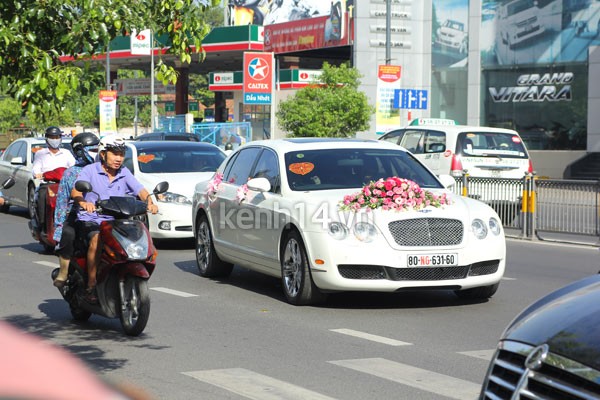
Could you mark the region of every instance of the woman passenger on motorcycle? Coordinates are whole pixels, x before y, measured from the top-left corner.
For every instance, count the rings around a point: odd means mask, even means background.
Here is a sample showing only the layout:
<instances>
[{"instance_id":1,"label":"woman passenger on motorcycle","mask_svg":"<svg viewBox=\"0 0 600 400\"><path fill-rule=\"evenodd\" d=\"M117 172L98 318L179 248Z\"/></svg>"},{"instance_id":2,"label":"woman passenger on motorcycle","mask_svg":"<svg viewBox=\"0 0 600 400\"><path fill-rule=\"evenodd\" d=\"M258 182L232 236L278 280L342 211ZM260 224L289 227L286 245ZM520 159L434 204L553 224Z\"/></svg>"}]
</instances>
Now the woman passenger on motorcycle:
<instances>
[{"instance_id":1,"label":"woman passenger on motorcycle","mask_svg":"<svg viewBox=\"0 0 600 400\"><path fill-rule=\"evenodd\" d=\"M58 187L54 221L54 234L53 239L59 243L56 249L56 252L59 258L59 273L53 282L55 287L62 288L67 280L69 262L74 252L75 232L74 226L77 215L77 207L72 207L71 192L80 172L85 166L93 163L97 150L100 139L94 133L88 132L84 132L75 136L71 142L71 150L76 161L75 165L69 168L65 171Z\"/></svg>"},{"instance_id":2,"label":"woman passenger on motorcycle","mask_svg":"<svg viewBox=\"0 0 600 400\"><path fill-rule=\"evenodd\" d=\"M83 194L75 189L72 190L71 195L75 203L79 205L78 218L78 234L83 235L89 240L89 246L87 254L88 284L86 300L91 303L97 303L96 287L96 273L102 247L99 236L100 225L102 221L114 219L112 217L96 213L96 201L107 199L112 196L119 196L134 195L148 203L148 210L154 214L158 212L158 207L153 203L149 193L123 164L126 147L122 138L111 135L101 139L99 145L99 161L83 168L78 177L77 181L86 181L91 184L93 192Z\"/></svg>"}]
</instances>

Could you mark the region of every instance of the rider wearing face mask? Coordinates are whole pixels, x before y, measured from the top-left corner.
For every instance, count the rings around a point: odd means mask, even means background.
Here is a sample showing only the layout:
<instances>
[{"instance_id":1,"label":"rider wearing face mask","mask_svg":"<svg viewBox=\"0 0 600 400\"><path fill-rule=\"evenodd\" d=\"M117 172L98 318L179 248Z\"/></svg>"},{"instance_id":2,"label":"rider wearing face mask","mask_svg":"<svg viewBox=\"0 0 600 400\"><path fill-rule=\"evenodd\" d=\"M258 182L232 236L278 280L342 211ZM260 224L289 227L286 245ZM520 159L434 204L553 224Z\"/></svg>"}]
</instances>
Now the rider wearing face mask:
<instances>
[{"instance_id":1,"label":"rider wearing face mask","mask_svg":"<svg viewBox=\"0 0 600 400\"><path fill-rule=\"evenodd\" d=\"M32 174L35 179L43 179L44 173L60 168L68 168L75 165L75 160L70 151L61 147L62 141L62 133L64 132L54 125L46 129L45 133L47 148L36 151L32 167ZM44 231L45 216L47 189L46 185L41 185L38 190L37 197L37 204L38 222Z\"/></svg>"}]
</instances>

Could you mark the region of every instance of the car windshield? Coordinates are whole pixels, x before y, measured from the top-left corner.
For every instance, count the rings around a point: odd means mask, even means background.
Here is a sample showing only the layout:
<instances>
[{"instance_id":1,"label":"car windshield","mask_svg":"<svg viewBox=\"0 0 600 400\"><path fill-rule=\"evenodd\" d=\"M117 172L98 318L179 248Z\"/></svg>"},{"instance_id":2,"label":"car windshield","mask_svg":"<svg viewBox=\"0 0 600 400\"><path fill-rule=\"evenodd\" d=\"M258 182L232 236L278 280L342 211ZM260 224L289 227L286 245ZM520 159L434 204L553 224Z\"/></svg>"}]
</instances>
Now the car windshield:
<instances>
[{"instance_id":1,"label":"car windshield","mask_svg":"<svg viewBox=\"0 0 600 400\"><path fill-rule=\"evenodd\" d=\"M400 150L374 149L326 149L324 150L310 150L289 152L285 154L287 178L291 189L297 191L342 189L359 188L373 181L394 176L411 180L425 188L442 188L442 186L431 172L409 153Z\"/></svg>"},{"instance_id":2,"label":"car windshield","mask_svg":"<svg viewBox=\"0 0 600 400\"><path fill-rule=\"evenodd\" d=\"M139 170L144 173L173 173L196 172L205 172L216 171L226 156L218 148L189 146L185 141L183 146L172 146L168 148L150 148L138 147L138 156L137 158Z\"/></svg>"},{"instance_id":3,"label":"car windshield","mask_svg":"<svg viewBox=\"0 0 600 400\"><path fill-rule=\"evenodd\" d=\"M524 145L521 139L518 135L509 133L487 132L463 132L458 136L457 143L457 148L456 152L465 156L488 157L519 158L528 158Z\"/></svg>"}]
</instances>

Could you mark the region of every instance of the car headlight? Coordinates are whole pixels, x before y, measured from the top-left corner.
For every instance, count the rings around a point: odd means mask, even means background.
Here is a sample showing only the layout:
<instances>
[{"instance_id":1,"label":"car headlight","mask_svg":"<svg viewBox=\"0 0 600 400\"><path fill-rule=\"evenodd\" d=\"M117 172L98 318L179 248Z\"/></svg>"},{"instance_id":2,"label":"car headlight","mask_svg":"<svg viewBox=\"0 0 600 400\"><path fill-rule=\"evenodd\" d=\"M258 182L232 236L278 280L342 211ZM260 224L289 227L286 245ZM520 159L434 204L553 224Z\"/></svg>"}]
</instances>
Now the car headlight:
<instances>
[{"instance_id":1,"label":"car headlight","mask_svg":"<svg viewBox=\"0 0 600 400\"><path fill-rule=\"evenodd\" d=\"M343 224L339 222L330 222L328 228L328 232L333 238L337 240L341 240L345 238L348 234L348 228Z\"/></svg>"},{"instance_id":2,"label":"car headlight","mask_svg":"<svg viewBox=\"0 0 600 400\"><path fill-rule=\"evenodd\" d=\"M190 199L189 199L185 196L170 192L165 192L165 193L157 195L157 200L160 202L170 203L183 204L192 204Z\"/></svg>"},{"instance_id":3,"label":"car headlight","mask_svg":"<svg viewBox=\"0 0 600 400\"><path fill-rule=\"evenodd\" d=\"M360 223L355 224L353 229L355 237L360 241L365 242L370 242L374 240L377 236L377 230L372 224L363 222L358 222Z\"/></svg>"},{"instance_id":4,"label":"car headlight","mask_svg":"<svg viewBox=\"0 0 600 400\"><path fill-rule=\"evenodd\" d=\"M501 226L499 222L496 218L492 217L493 218L490 218L488 223L489 225L490 231L496 236L498 236L500 234L501 230Z\"/></svg>"},{"instance_id":5,"label":"car headlight","mask_svg":"<svg viewBox=\"0 0 600 400\"><path fill-rule=\"evenodd\" d=\"M487 235L488 231L487 227L481 219L474 219L472 222L471 226L474 236L479 239L484 239Z\"/></svg>"}]
</instances>

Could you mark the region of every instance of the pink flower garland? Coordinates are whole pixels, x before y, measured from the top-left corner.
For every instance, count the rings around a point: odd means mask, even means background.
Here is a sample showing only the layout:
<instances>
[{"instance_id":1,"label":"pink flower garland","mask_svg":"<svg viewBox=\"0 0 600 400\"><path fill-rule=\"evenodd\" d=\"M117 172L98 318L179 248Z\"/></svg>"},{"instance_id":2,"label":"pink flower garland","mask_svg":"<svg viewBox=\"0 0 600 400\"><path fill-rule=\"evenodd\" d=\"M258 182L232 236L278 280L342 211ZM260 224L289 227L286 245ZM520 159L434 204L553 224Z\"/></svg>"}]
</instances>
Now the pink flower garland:
<instances>
[{"instance_id":1,"label":"pink flower garland","mask_svg":"<svg viewBox=\"0 0 600 400\"><path fill-rule=\"evenodd\" d=\"M221 173L216 173L214 177L208 182L207 189L207 194L209 198L210 198L216 194L218 190L223 178L223 174Z\"/></svg>"},{"instance_id":2,"label":"pink flower garland","mask_svg":"<svg viewBox=\"0 0 600 400\"><path fill-rule=\"evenodd\" d=\"M387 177L389 178L372 181L359 192L345 196L339 207L342 210L357 211L363 208L370 209L382 208L384 210L394 210L398 211L419 210L429 206L438 208L452 203L445 194L438 196L429 191L422 189L418 184L411 180L395 177Z\"/></svg>"},{"instance_id":3,"label":"pink flower garland","mask_svg":"<svg viewBox=\"0 0 600 400\"><path fill-rule=\"evenodd\" d=\"M239 204L245 200L248 192L248 187L246 183L238 188L236 195L236 198Z\"/></svg>"}]
</instances>

